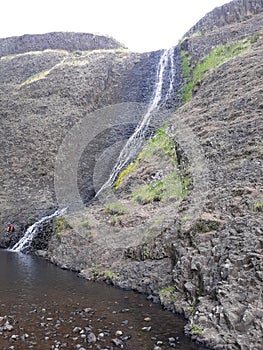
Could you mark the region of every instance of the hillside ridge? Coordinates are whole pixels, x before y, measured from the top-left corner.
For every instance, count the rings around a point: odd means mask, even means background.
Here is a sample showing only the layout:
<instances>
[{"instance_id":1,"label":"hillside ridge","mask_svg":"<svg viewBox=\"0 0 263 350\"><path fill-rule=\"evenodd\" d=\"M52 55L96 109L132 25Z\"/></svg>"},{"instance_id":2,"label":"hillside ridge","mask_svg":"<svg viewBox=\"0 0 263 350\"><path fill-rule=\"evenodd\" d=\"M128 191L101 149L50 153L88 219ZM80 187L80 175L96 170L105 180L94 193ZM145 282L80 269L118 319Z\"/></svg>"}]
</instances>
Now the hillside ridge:
<instances>
[{"instance_id":1,"label":"hillside ridge","mask_svg":"<svg viewBox=\"0 0 263 350\"><path fill-rule=\"evenodd\" d=\"M33 51L43 51L47 49L73 51L83 51L101 49L111 49L124 48L124 46L111 37L96 34L71 32L49 32L51 33L39 34L26 34L22 36L17 36L0 39L0 57L3 56L11 55Z\"/></svg>"}]
</instances>

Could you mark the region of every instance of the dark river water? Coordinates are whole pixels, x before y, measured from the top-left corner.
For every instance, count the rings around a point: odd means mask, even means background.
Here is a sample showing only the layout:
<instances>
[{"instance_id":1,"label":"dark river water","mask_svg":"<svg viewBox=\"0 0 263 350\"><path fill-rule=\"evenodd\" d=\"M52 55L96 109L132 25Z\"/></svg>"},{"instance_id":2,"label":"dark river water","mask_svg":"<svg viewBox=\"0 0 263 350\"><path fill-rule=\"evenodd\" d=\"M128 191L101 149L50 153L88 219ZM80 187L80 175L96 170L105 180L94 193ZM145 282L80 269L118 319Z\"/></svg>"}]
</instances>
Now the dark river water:
<instances>
[{"instance_id":1,"label":"dark river water","mask_svg":"<svg viewBox=\"0 0 263 350\"><path fill-rule=\"evenodd\" d=\"M179 350L199 350L204 349L191 342L183 333L184 319L162 309L160 305L154 304L143 295L109 286L103 283L91 282L78 278L76 274L61 269L37 257L6 251L0 249L0 349L14 349L21 350L36 349L40 350L51 349L108 349L151 350L158 349L165 350L175 348Z\"/></svg>"}]
</instances>

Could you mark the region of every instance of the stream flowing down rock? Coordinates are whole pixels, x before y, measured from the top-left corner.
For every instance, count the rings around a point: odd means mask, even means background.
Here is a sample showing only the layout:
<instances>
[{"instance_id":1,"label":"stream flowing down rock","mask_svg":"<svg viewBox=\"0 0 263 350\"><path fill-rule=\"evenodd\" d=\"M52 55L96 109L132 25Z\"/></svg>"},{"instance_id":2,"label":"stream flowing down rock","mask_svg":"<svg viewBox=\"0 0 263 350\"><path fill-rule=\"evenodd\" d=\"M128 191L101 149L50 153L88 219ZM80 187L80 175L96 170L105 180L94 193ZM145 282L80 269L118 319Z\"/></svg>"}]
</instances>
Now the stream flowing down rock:
<instances>
[{"instance_id":1,"label":"stream flowing down rock","mask_svg":"<svg viewBox=\"0 0 263 350\"><path fill-rule=\"evenodd\" d=\"M39 46L39 36L22 37L20 46L16 46L19 38L1 39L0 80L1 144L0 163L0 202L1 222L3 233L7 222L14 221L16 230L13 236L6 232L1 236L0 245L4 247L21 237L28 227L58 207L70 207L69 212L46 227L48 234L40 237L44 242L36 247L36 252L59 266L76 271L84 278L101 279L125 289L132 289L148 295L149 300L160 302L168 309L184 314L188 321L185 331L195 340L216 349L239 350L262 349L262 324L263 308L262 301L263 277L262 255L263 205L262 146L263 6L263 0L235 0L209 13L188 31L174 50L173 94L157 113L146 138L144 147L120 173L108 194L94 200L95 193L108 178L122 148L135 129L148 107L156 85L156 71L163 51L144 53L132 53L113 39L89 36L90 43L82 44L82 34L50 34L44 37L43 46ZM170 82L166 77L162 88L168 90Z\"/></svg>"}]
</instances>

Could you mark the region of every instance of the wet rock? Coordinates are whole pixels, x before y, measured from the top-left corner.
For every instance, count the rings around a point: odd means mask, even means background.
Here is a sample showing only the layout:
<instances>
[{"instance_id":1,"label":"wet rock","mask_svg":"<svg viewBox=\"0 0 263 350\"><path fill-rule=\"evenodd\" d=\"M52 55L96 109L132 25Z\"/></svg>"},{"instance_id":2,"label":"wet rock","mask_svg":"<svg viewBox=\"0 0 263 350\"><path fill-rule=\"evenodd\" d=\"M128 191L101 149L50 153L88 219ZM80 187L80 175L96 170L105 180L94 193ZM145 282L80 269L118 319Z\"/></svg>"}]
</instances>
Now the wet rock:
<instances>
[{"instance_id":1,"label":"wet rock","mask_svg":"<svg viewBox=\"0 0 263 350\"><path fill-rule=\"evenodd\" d=\"M149 295L147 298L147 299L152 301L152 302L157 304L158 302L159 304L160 300L159 296Z\"/></svg>"}]
</instances>

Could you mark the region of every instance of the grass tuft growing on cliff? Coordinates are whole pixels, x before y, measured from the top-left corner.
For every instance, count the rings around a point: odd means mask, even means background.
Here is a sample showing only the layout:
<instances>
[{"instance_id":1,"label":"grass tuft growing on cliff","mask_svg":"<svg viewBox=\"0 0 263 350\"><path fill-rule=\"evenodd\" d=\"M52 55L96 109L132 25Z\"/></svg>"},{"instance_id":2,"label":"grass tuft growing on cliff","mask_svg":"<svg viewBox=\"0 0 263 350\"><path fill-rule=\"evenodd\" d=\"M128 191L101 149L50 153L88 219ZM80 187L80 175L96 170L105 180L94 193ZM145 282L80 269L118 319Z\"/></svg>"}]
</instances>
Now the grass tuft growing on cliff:
<instances>
[{"instance_id":1,"label":"grass tuft growing on cliff","mask_svg":"<svg viewBox=\"0 0 263 350\"><path fill-rule=\"evenodd\" d=\"M157 201L174 200L181 200L188 194L187 187L189 183L189 179L184 179L179 175L177 170L174 170L173 172L165 176L160 180L155 180L145 185L140 186L137 190L133 193L132 198L136 201L141 204L145 204Z\"/></svg>"},{"instance_id":2,"label":"grass tuft growing on cliff","mask_svg":"<svg viewBox=\"0 0 263 350\"><path fill-rule=\"evenodd\" d=\"M36 74L30 77L25 81L20 85L22 86L28 85L30 84L41 79L45 78L45 76L49 74L49 70L45 70L47 71L43 71Z\"/></svg>"},{"instance_id":3,"label":"grass tuft growing on cliff","mask_svg":"<svg viewBox=\"0 0 263 350\"><path fill-rule=\"evenodd\" d=\"M259 212L263 212L263 201L257 201L259 202L255 202L253 206L253 210Z\"/></svg>"},{"instance_id":4,"label":"grass tuft growing on cliff","mask_svg":"<svg viewBox=\"0 0 263 350\"><path fill-rule=\"evenodd\" d=\"M138 169L140 162L145 160L147 161L151 160L155 156L159 156L162 158L170 158L172 162L177 163L177 157L176 152L175 145L173 141L169 136L166 128L159 128L156 132L152 138L147 142L144 148L133 163L130 163L125 169L121 171L115 183L115 189L118 189L121 185L124 179L128 177L132 173Z\"/></svg>"},{"instance_id":5,"label":"grass tuft growing on cliff","mask_svg":"<svg viewBox=\"0 0 263 350\"><path fill-rule=\"evenodd\" d=\"M187 50L181 50L181 57L182 73L184 81L184 85L181 91L181 96L184 103L188 102L192 97L194 87L202 81L204 77L207 72L218 67L224 63L236 57L244 54L248 52L252 44L258 39L253 36L253 37L230 44L226 45L219 46L212 50L203 60L198 62L195 66L192 66L192 59Z\"/></svg>"},{"instance_id":6,"label":"grass tuft growing on cliff","mask_svg":"<svg viewBox=\"0 0 263 350\"><path fill-rule=\"evenodd\" d=\"M151 163L161 167L155 170L155 175L151 176L147 183L141 185L132 192L131 199L132 199L140 204L145 204L157 201L174 200L182 200L187 194L187 189L190 179L182 176L177 168L177 156L175 142L170 136L167 128L160 128L147 143L135 161L127 166L120 174L115 184L115 189L119 188L123 181L132 173L138 170L137 178L140 178L140 171L139 166L142 165L142 168L147 169ZM115 212L113 213L119 215L121 213ZM164 166L165 171L161 170Z\"/></svg>"},{"instance_id":7,"label":"grass tuft growing on cliff","mask_svg":"<svg viewBox=\"0 0 263 350\"><path fill-rule=\"evenodd\" d=\"M118 177L114 185L116 189L118 189L122 183L124 178L128 176L131 173L136 170L139 164L139 162L140 158L138 156L136 160L134 163L130 163L124 170L122 170Z\"/></svg>"},{"instance_id":8,"label":"grass tuft growing on cliff","mask_svg":"<svg viewBox=\"0 0 263 350\"><path fill-rule=\"evenodd\" d=\"M56 217L55 219L54 228L54 232L56 236L56 237L60 242L61 240L61 232L64 230L69 230L73 229L73 228L68 221L67 221L65 216L63 215L59 217Z\"/></svg>"},{"instance_id":9,"label":"grass tuft growing on cliff","mask_svg":"<svg viewBox=\"0 0 263 350\"><path fill-rule=\"evenodd\" d=\"M169 134L166 128L161 128L156 131L156 132L153 137L149 140L141 153L140 152L139 158L145 160L151 160L153 156L157 155L161 157L168 158L169 158L175 163L177 162L177 158L175 144L174 142L169 135Z\"/></svg>"},{"instance_id":10,"label":"grass tuft growing on cliff","mask_svg":"<svg viewBox=\"0 0 263 350\"><path fill-rule=\"evenodd\" d=\"M164 288L159 291L159 295L161 303L161 304L170 303L175 301L175 290L174 286L169 286Z\"/></svg>"},{"instance_id":11,"label":"grass tuft growing on cliff","mask_svg":"<svg viewBox=\"0 0 263 350\"><path fill-rule=\"evenodd\" d=\"M105 212L112 215L123 215L128 213L128 211L121 203L115 202L113 203L109 203L105 208Z\"/></svg>"}]
</instances>

